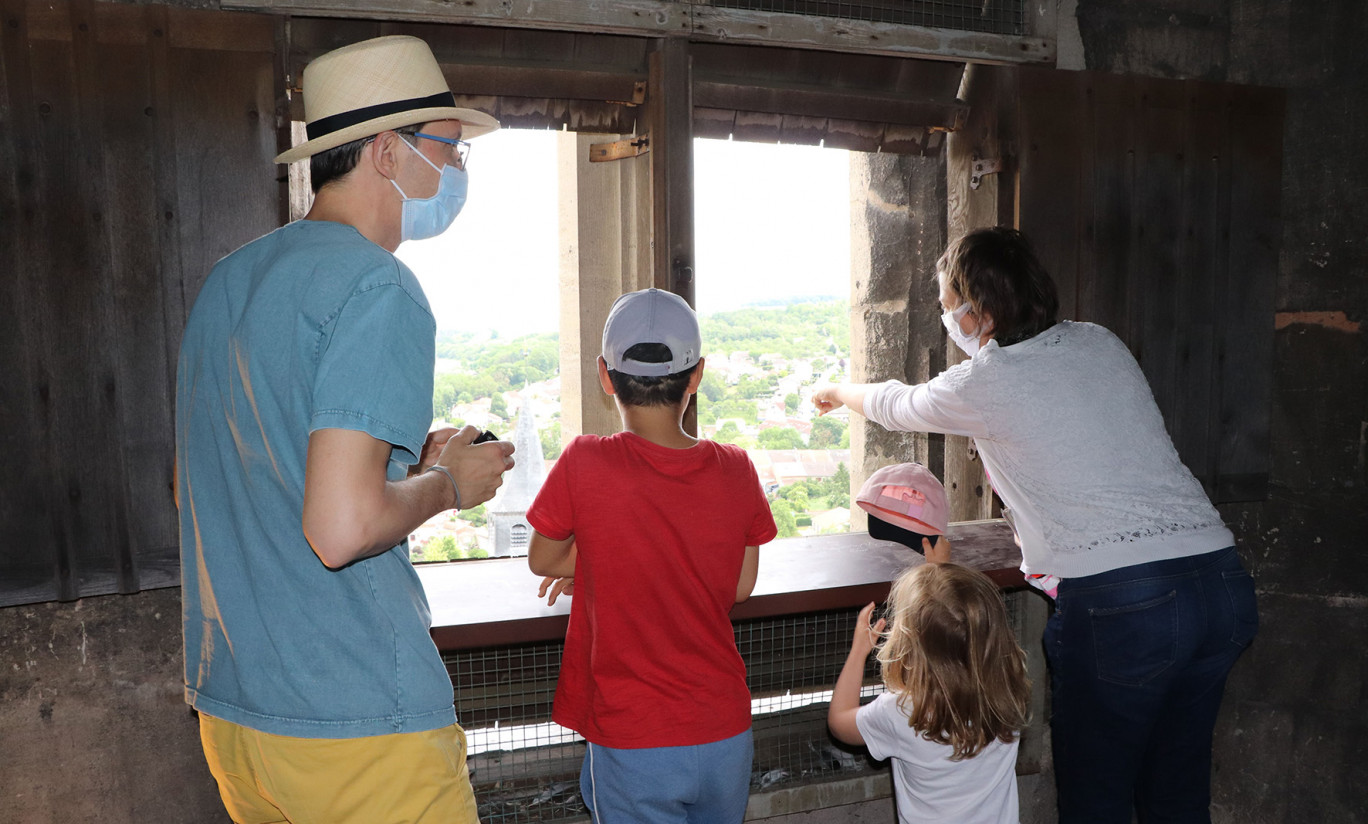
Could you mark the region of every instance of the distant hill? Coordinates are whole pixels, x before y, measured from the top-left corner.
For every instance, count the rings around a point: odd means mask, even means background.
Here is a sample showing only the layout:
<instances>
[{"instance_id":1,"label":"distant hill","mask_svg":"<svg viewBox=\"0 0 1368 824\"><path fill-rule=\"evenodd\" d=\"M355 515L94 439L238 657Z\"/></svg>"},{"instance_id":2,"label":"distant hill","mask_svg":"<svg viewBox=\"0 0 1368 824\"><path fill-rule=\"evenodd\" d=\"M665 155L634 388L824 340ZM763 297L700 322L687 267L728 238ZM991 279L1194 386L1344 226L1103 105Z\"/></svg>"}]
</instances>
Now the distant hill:
<instances>
[{"instance_id":1,"label":"distant hill","mask_svg":"<svg viewBox=\"0 0 1368 824\"><path fill-rule=\"evenodd\" d=\"M787 358L844 356L849 350L849 303L835 298L798 298L788 297L736 309L700 316L705 351L746 351L754 355L777 354ZM469 333L444 331L438 335L437 354L459 373L487 378L504 390L546 379L558 370L558 334L554 332L508 338L479 336Z\"/></svg>"},{"instance_id":2,"label":"distant hill","mask_svg":"<svg viewBox=\"0 0 1368 824\"><path fill-rule=\"evenodd\" d=\"M755 356L773 353L788 358L842 356L849 351L849 304L842 300L831 299L822 301L801 301L777 302L702 316L701 325L705 351L746 351Z\"/></svg>"}]
</instances>

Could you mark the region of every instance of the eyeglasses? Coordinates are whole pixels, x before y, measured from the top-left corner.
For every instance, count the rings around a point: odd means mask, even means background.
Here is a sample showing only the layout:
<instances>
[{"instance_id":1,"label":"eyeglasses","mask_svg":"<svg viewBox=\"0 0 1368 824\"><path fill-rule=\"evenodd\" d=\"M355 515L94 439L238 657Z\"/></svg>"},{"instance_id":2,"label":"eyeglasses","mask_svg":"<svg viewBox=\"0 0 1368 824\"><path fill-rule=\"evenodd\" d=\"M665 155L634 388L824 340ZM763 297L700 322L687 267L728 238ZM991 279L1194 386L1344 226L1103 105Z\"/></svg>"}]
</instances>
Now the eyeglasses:
<instances>
[{"instance_id":1,"label":"eyeglasses","mask_svg":"<svg viewBox=\"0 0 1368 824\"><path fill-rule=\"evenodd\" d=\"M467 141L442 137L425 133L414 133L414 137L427 139L447 144L456 147L456 151L458 158L458 163L461 169L466 169L471 148L471 144Z\"/></svg>"}]
</instances>

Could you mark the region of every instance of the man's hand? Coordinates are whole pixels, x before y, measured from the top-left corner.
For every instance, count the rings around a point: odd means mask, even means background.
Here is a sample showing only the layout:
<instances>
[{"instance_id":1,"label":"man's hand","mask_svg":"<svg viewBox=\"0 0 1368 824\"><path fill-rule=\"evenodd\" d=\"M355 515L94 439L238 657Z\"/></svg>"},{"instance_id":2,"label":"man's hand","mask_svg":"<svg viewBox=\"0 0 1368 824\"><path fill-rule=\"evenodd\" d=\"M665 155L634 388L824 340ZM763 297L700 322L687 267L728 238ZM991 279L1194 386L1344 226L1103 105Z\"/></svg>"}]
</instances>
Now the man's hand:
<instances>
[{"instance_id":1,"label":"man's hand","mask_svg":"<svg viewBox=\"0 0 1368 824\"><path fill-rule=\"evenodd\" d=\"M547 601L548 606L553 606L560 595L572 596L574 588L574 577L561 577L549 576L542 579L538 592L538 598L546 597L549 588L550 595Z\"/></svg>"},{"instance_id":2,"label":"man's hand","mask_svg":"<svg viewBox=\"0 0 1368 824\"><path fill-rule=\"evenodd\" d=\"M436 463L440 454L448 441L460 431L451 427L445 427L428 433L418 461L415 465L411 466L408 473L410 477L420 474Z\"/></svg>"},{"instance_id":3,"label":"man's hand","mask_svg":"<svg viewBox=\"0 0 1368 824\"><path fill-rule=\"evenodd\" d=\"M924 538L922 543L925 559L930 563L951 563L952 547L950 540L944 535L940 535L933 546L929 538Z\"/></svg>"},{"instance_id":4,"label":"man's hand","mask_svg":"<svg viewBox=\"0 0 1368 824\"><path fill-rule=\"evenodd\" d=\"M506 441L491 441L476 445L471 442L481 433L477 428L467 425L444 441L434 463L450 471L460 493L460 509L470 509L493 498L502 482L503 473L514 466L514 445ZM424 452L425 457L429 447L425 443ZM430 435L429 442L435 439Z\"/></svg>"}]
</instances>

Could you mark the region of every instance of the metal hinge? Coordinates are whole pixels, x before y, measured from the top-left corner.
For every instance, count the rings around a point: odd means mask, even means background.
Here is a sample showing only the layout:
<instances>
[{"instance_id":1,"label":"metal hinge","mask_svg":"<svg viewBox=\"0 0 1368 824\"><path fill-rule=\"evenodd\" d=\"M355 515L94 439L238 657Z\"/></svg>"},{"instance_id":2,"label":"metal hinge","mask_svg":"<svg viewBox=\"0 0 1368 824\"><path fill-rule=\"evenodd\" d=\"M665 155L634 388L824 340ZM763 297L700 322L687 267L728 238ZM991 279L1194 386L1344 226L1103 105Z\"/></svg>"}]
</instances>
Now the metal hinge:
<instances>
[{"instance_id":1,"label":"metal hinge","mask_svg":"<svg viewBox=\"0 0 1368 824\"><path fill-rule=\"evenodd\" d=\"M977 190L980 186L983 178L988 175L999 173L1002 169L1002 162L1000 158L981 158L974 154L972 158L970 185L971 189Z\"/></svg>"}]
</instances>

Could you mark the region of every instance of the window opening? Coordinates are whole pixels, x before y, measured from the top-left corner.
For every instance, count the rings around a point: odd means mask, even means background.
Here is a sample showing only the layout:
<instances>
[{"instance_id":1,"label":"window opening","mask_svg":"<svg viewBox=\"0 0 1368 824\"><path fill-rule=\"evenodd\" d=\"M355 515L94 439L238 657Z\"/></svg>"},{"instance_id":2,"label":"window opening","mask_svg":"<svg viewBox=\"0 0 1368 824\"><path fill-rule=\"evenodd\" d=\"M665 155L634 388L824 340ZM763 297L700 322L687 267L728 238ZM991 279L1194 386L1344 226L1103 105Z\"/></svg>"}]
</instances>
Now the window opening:
<instances>
[{"instance_id":1,"label":"window opening","mask_svg":"<svg viewBox=\"0 0 1368 824\"><path fill-rule=\"evenodd\" d=\"M525 524L498 525L521 514L544 476L545 463L560 454L557 218L557 132L505 128L477 139L471 156L468 201L453 226L437 238L403 243L395 254L418 275L438 325L433 405L434 426L472 425L518 443L516 472L521 483L508 478L494 500L460 513L443 511L410 534L410 557L415 561L442 561L525 554L529 538Z\"/></svg>"},{"instance_id":2,"label":"window opening","mask_svg":"<svg viewBox=\"0 0 1368 824\"><path fill-rule=\"evenodd\" d=\"M696 298L704 339L705 371L697 400L700 435L746 448L758 471L782 537L850 531L850 475L849 424L845 410L817 418L809 398L815 383L847 379L850 356L850 231L849 152L818 147L697 139L695 145Z\"/></svg>"}]
</instances>

